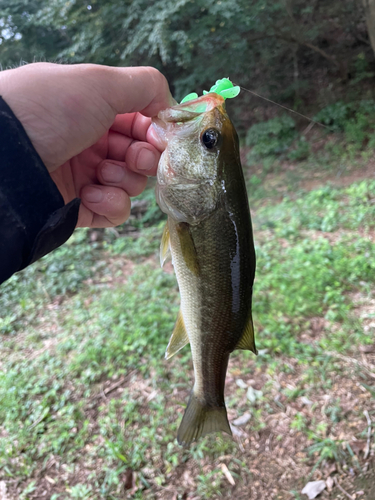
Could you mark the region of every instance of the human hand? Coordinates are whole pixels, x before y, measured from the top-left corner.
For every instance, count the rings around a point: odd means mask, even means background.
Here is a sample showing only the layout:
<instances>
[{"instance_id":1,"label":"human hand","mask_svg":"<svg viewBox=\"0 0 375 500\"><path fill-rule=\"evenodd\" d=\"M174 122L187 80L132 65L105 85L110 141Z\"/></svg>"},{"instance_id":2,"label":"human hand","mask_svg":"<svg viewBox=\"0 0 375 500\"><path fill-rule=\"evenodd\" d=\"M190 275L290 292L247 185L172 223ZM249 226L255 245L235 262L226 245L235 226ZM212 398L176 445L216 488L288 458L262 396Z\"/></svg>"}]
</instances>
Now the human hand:
<instances>
[{"instance_id":1,"label":"human hand","mask_svg":"<svg viewBox=\"0 0 375 500\"><path fill-rule=\"evenodd\" d=\"M169 91L168 85L163 75L155 69L145 67L121 68L87 64L77 65L61 65L46 63L35 63L0 73L0 93L22 124L62 195L66 204L78 196L82 199L77 227L108 227L122 224L130 215L130 196L136 196L144 190L148 175L155 175L163 146L151 126L151 117L175 103Z\"/></svg>"}]
</instances>

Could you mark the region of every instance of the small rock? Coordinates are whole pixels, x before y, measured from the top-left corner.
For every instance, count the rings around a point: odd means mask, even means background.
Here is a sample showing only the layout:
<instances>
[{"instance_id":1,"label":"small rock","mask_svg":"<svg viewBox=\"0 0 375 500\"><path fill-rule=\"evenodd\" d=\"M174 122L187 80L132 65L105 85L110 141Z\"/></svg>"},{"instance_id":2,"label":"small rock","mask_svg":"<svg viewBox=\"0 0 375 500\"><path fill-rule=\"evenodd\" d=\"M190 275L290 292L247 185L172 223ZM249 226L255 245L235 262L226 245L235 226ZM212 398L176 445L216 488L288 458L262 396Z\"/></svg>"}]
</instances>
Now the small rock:
<instances>
[{"instance_id":1,"label":"small rock","mask_svg":"<svg viewBox=\"0 0 375 500\"><path fill-rule=\"evenodd\" d=\"M308 496L309 500L313 500L314 499L326 488L326 482L322 480L318 481L316 481L308 482L301 492L301 493L306 495Z\"/></svg>"}]
</instances>

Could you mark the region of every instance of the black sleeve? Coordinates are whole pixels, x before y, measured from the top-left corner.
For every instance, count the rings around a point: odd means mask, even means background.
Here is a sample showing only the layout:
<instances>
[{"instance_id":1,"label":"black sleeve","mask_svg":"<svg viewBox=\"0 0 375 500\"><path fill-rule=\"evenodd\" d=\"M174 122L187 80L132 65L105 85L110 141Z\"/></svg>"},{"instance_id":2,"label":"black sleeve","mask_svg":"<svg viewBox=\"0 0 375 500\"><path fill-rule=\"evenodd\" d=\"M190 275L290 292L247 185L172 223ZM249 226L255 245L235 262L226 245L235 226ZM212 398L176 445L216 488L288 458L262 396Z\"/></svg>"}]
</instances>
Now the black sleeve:
<instances>
[{"instance_id":1,"label":"black sleeve","mask_svg":"<svg viewBox=\"0 0 375 500\"><path fill-rule=\"evenodd\" d=\"M13 274L60 246L70 237L77 223L80 201L78 197L65 206L62 197L41 159L34 148L22 125L0 95L0 283L6 280Z\"/></svg>"}]
</instances>

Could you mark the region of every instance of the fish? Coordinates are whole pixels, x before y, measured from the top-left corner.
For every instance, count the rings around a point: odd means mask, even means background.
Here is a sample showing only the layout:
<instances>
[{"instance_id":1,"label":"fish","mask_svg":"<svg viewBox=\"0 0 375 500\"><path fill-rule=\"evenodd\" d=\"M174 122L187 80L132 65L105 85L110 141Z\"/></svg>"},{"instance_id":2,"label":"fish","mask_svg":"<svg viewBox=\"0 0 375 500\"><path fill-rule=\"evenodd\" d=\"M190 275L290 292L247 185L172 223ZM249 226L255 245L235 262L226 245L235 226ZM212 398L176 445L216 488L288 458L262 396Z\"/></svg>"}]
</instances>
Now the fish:
<instances>
[{"instance_id":1,"label":"fish","mask_svg":"<svg viewBox=\"0 0 375 500\"><path fill-rule=\"evenodd\" d=\"M194 370L194 385L177 434L177 443L186 447L206 434L220 431L231 435L224 397L225 380L230 353L237 349L249 350L256 354L252 313L252 297L256 260L248 198L240 159L238 135L225 109L225 100L220 94L210 92L205 95L162 111L153 120L153 126L166 147L160 158L157 175L156 198L160 208L168 216L160 247L160 259L162 267L170 253L179 288L181 304L174 329L166 350L166 359L170 358L190 342Z\"/></svg>"}]
</instances>

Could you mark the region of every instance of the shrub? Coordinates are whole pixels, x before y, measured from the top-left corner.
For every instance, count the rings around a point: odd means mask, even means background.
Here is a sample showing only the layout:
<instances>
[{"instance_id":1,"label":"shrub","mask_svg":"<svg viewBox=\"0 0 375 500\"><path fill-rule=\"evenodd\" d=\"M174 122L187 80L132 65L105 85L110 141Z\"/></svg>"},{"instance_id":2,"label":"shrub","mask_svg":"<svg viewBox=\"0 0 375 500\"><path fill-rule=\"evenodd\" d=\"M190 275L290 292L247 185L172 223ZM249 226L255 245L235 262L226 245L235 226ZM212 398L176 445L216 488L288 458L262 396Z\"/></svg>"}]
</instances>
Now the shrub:
<instances>
[{"instance_id":1,"label":"shrub","mask_svg":"<svg viewBox=\"0 0 375 500\"><path fill-rule=\"evenodd\" d=\"M294 120L289 115L284 115L267 121L253 125L247 132L246 141L246 145L252 147L250 155L250 161L253 159L258 159L274 155L280 155L286 152L298 134L296 128Z\"/></svg>"}]
</instances>

